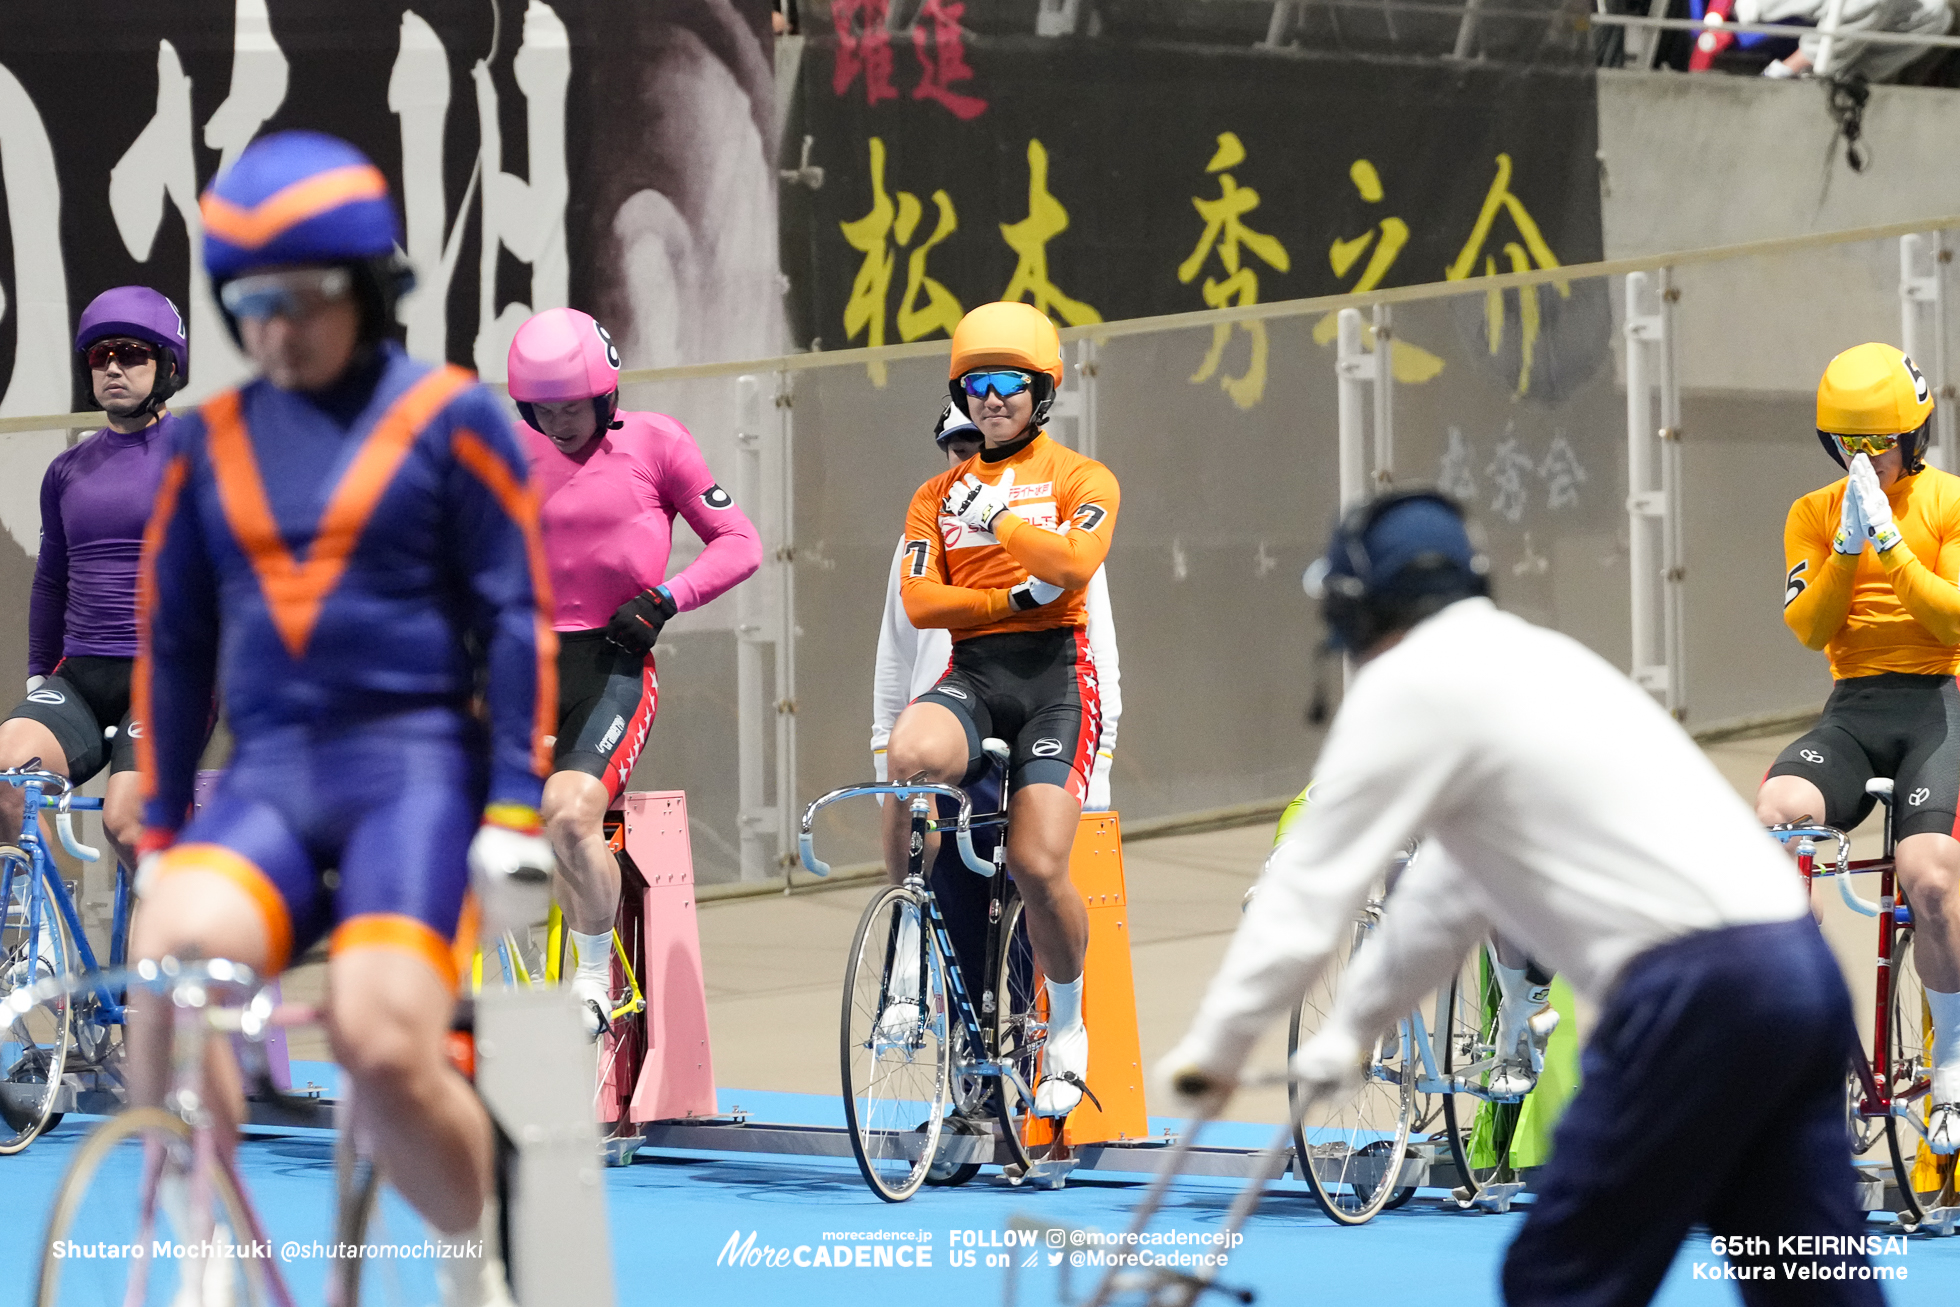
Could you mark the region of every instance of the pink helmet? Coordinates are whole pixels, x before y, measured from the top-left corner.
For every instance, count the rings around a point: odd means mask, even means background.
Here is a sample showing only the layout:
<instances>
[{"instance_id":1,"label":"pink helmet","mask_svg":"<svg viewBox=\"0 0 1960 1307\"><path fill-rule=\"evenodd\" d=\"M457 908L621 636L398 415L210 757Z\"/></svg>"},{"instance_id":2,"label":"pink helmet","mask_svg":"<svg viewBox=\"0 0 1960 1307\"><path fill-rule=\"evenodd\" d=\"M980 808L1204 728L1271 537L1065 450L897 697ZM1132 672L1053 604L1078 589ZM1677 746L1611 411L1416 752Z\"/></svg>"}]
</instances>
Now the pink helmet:
<instances>
[{"instance_id":1,"label":"pink helmet","mask_svg":"<svg viewBox=\"0 0 1960 1307\"><path fill-rule=\"evenodd\" d=\"M512 341L507 360L508 390L527 422L537 428L533 404L541 402L554 403L591 398L602 430L611 425L617 402L620 356L611 336L592 316L572 308L553 308L534 315L519 328Z\"/></svg>"}]
</instances>

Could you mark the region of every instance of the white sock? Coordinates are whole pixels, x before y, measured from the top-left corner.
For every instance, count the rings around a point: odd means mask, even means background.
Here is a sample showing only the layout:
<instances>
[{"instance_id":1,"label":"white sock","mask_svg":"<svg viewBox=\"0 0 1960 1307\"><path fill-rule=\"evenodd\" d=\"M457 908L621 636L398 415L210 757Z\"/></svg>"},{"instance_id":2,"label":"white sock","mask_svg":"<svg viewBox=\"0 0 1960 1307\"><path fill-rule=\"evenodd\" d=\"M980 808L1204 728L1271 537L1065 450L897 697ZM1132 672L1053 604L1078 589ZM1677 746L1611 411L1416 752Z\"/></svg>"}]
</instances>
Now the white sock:
<instances>
[{"instance_id":1,"label":"white sock","mask_svg":"<svg viewBox=\"0 0 1960 1307\"><path fill-rule=\"evenodd\" d=\"M1960 993L1944 993L1928 988L1924 992L1932 1020L1934 1036L1931 1099L1934 1104L1960 1102Z\"/></svg>"},{"instance_id":2,"label":"white sock","mask_svg":"<svg viewBox=\"0 0 1960 1307\"><path fill-rule=\"evenodd\" d=\"M573 931L571 937L574 943L577 960L576 974L579 979L595 982L602 988L609 988L612 956L612 932L588 935Z\"/></svg>"},{"instance_id":3,"label":"white sock","mask_svg":"<svg viewBox=\"0 0 1960 1307\"><path fill-rule=\"evenodd\" d=\"M1083 980L1079 975L1075 980L1064 984L1049 979L1045 983L1049 1004L1048 1029L1050 1036L1082 1023L1082 1004Z\"/></svg>"}]
</instances>

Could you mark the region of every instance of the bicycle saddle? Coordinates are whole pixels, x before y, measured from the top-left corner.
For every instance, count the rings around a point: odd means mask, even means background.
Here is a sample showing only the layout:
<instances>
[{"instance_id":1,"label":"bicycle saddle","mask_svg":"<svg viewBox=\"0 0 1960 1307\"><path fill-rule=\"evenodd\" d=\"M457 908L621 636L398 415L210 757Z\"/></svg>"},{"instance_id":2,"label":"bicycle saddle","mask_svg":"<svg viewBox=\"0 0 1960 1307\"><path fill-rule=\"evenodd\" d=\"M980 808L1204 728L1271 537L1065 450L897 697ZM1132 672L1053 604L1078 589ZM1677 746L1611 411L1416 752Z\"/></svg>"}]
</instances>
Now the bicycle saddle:
<instances>
[{"instance_id":1,"label":"bicycle saddle","mask_svg":"<svg viewBox=\"0 0 1960 1307\"><path fill-rule=\"evenodd\" d=\"M1893 801L1894 782L1892 778L1876 777L1866 781L1865 792L1888 805Z\"/></svg>"},{"instance_id":2,"label":"bicycle saddle","mask_svg":"<svg viewBox=\"0 0 1960 1307\"><path fill-rule=\"evenodd\" d=\"M1008 743L998 738L988 737L982 741L982 752L995 766L1005 766L1010 756L1011 749Z\"/></svg>"}]
</instances>

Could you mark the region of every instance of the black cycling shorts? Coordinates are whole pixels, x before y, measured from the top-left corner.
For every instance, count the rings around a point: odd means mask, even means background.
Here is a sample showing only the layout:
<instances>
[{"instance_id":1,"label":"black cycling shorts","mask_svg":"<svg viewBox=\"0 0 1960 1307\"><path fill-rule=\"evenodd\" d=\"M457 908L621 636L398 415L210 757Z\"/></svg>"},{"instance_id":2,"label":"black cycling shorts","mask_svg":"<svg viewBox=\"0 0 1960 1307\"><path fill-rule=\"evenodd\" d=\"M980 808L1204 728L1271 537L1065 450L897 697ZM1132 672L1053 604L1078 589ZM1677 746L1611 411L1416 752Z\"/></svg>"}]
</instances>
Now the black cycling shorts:
<instances>
[{"instance_id":1,"label":"black cycling shorts","mask_svg":"<svg viewBox=\"0 0 1960 1307\"><path fill-rule=\"evenodd\" d=\"M1084 628L1054 628L1046 630L983 635L955 642L948 672L917 700L946 707L959 717L966 732L969 758L964 784L976 780L988 765L981 748L984 738L1001 738L1011 745L1010 781L1013 788L1042 783L1062 786L1080 803L1086 799L1087 783L1101 734L1100 700L1094 660Z\"/></svg>"},{"instance_id":2,"label":"black cycling shorts","mask_svg":"<svg viewBox=\"0 0 1960 1307\"><path fill-rule=\"evenodd\" d=\"M637 656L606 639L603 630L558 632L558 723L554 748L554 770L577 770L603 780L610 801L616 801L624 790L643 749L657 712L658 693L654 655Z\"/></svg>"},{"instance_id":3,"label":"black cycling shorts","mask_svg":"<svg viewBox=\"0 0 1960 1307\"><path fill-rule=\"evenodd\" d=\"M108 766L113 774L136 769L135 740L141 729L129 718L132 658L78 655L62 658L45 681L8 714L8 719L23 718L40 722L52 732L64 752L70 780L78 786ZM105 729L114 728L114 736L105 738Z\"/></svg>"},{"instance_id":4,"label":"black cycling shorts","mask_svg":"<svg viewBox=\"0 0 1960 1307\"><path fill-rule=\"evenodd\" d=\"M1817 786L1825 798L1825 813L1811 815L1831 826L1848 831L1865 819L1876 801L1863 788L1874 776L1894 779L1895 837L1925 833L1956 834L1956 816L1960 814L1960 687L1953 676L1885 673L1837 681L1818 724L1780 753L1766 776L1801 776Z\"/></svg>"}]
</instances>

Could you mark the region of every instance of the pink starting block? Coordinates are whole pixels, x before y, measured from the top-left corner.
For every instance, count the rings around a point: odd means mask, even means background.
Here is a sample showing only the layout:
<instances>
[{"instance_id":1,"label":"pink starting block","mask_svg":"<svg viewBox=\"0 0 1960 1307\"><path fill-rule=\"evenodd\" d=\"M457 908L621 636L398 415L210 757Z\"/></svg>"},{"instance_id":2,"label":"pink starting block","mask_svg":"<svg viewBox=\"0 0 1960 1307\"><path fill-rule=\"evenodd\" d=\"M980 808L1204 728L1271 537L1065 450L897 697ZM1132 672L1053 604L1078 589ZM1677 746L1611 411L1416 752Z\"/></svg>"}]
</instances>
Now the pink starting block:
<instances>
[{"instance_id":1,"label":"pink starting block","mask_svg":"<svg viewBox=\"0 0 1960 1307\"><path fill-rule=\"evenodd\" d=\"M598 1096L602 1119L616 1120L618 1103L627 1102L630 1123L715 1115L716 1103L685 795L681 791L629 792L622 797L623 823L619 843L624 855L621 931L631 925L641 942L640 986L646 998L645 1045L637 1070L620 1058Z\"/></svg>"}]
</instances>

